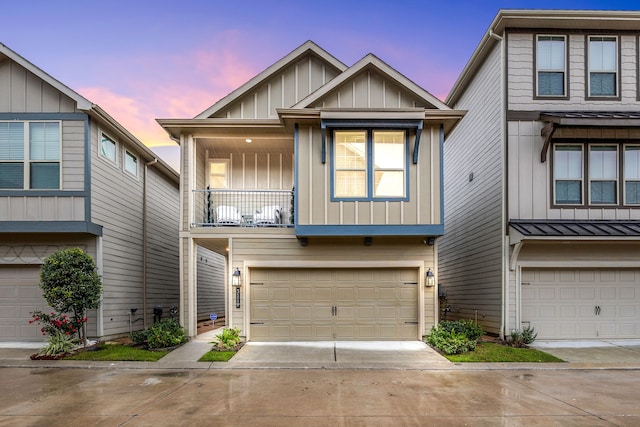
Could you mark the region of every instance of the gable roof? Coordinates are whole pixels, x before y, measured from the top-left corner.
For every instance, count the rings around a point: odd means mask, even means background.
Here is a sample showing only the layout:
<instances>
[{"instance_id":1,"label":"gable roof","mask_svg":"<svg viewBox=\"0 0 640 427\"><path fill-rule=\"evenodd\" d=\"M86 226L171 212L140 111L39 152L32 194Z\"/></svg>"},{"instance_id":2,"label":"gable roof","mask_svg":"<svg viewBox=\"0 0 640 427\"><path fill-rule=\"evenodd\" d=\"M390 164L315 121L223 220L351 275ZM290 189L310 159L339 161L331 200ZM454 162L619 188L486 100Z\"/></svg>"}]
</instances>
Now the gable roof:
<instances>
[{"instance_id":1,"label":"gable roof","mask_svg":"<svg viewBox=\"0 0 640 427\"><path fill-rule=\"evenodd\" d=\"M531 29L555 29L582 30L586 29L608 31L640 30L640 11L573 10L500 10L483 36L475 50L454 84L445 102L453 107L465 90L495 45L501 41L506 28Z\"/></svg>"},{"instance_id":2,"label":"gable roof","mask_svg":"<svg viewBox=\"0 0 640 427\"><path fill-rule=\"evenodd\" d=\"M118 132L136 146L144 155L149 160L158 162L166 175L170 177L173 181L178 182L179 178L179 174L125 128L104 110L47 73L2 43L0 43L0 53L21 66L45 82L71 99L76 102L76 108L104 121L114 128Z\"/></svg>"},{"instance_id":3,"label":"gable roof","mask_svg":"<svg viewBox=\"0 0 640 427\"><path fill-rule=\"evenodd\" d=\"M369 53L359 61L323 86L300 101L291 108L294 109L300 109L307 108L352 78L365 69L370 67L376 69L377 71L395 81L413 94L427 103L437 109L449 110L450 108L444 103L399 72L371 53Z\"/></svg>"},{"instance_id":4,"label":"gable roof","mask_svg":"<svg viewBox=\"0 0 640 427\"><path fill-rule=\"evenodd\" d=\"M302 57L310 53L314 54L320 58L340 72L346 70L347 66L313 42L309 40L275 63L223 98L196 116L195 119L205 119L210 117L247 93L251 91L261 83L279 72Z\"/></svg>"}]
</instances>

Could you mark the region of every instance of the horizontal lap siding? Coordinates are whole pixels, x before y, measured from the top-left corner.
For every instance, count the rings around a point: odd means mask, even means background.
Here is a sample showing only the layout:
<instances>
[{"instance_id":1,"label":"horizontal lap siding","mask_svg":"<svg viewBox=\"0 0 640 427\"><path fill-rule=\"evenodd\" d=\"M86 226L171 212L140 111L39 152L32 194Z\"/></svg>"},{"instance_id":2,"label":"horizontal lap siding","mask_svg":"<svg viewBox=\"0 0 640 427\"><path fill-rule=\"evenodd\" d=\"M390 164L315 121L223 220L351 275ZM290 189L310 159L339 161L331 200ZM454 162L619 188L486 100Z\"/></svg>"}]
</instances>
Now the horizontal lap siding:
<instances>
[{"instance_id":1,"label":"horizontal lap siding","mask_svg":"<svg viewBox=\"0 0 640 427\"><path fill-rule=\"evenodd\" d=\"M439 244L439 281L447 292L447 302L452 308L447 318L478 318L485 329L491 332L499 332L501 321L502 259L502 168L504 164L501 133L501 110L500 49L496 47L465 94L454 108L468 111L466 116L447 139L444 146L445 214L445 233ZM468 180L472 172L474 180Z\"/></svg>"},{"instance_id":2,"label":"horizontal lap siding","mask_svg":"<svg viewBox=\"0 0 640 427\"><path fill-rule=\"evenodd\" d=\"M211 313L216 313L219 318L225 317L225 294L224 289L226 282L225 268L226 262L225 257L207 249L202 247L197 247L197 316L198 320L208 320Z\"/></svg>"}]
</instances>

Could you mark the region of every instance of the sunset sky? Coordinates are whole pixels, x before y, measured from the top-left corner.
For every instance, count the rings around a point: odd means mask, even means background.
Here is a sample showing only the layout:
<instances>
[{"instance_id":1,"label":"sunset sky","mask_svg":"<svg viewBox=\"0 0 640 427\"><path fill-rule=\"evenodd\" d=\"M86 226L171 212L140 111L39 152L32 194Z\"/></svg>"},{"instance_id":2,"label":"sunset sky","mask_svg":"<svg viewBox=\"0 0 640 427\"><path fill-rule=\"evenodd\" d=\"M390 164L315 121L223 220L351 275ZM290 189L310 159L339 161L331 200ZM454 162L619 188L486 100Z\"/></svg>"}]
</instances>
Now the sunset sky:
<instances>
[{"instance_id":1,"label":"sunset sky","mask_svg":"<svg viewBox=\"0 0 640 427\"><path fill-rule=\"evenodd\" d=\"M312 2L301 0L226 1L212 0L153 1L139 0L78 1L74 0L0 0L3 20L0 29L0 41L28 60L105 110L176 169L180 150L156 122L155 118L191 118L306 41L312 40L349 66L371 52L434 95L443 100L499 9L529 9L534 8L632 10L640 9L639 1L568 1L526 0L510 1L356 0Z\"/></svg>"}]
</instances>

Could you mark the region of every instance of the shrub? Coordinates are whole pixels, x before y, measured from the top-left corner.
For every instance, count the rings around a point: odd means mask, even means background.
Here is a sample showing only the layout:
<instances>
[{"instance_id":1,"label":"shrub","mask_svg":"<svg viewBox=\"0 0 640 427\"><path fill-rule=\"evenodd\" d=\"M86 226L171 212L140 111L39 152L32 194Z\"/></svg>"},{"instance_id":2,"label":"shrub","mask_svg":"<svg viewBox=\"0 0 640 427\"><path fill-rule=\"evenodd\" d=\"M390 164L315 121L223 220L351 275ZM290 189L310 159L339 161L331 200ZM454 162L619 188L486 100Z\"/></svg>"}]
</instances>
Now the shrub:
<instances>
[{"instance_id":1,"label":"shrub","mask_svg":"<svg viewBox=\"0 0 640 427\"><path fill-rule=\"evenodd\" d=\"M30 324L35 323L42 326L41 330L42 334L52 336L59 332L61 332L66 335L75 335L86 321L87 317L78 319L70 318L65 314L61 314L53 312L48 314L38 310L33 312L32 313L32 320L29 321Z\"/></svg>"},{"instance_id":2,"label":"shrub","mask_svg":"<svg viewBox=\"0 0 640 427\"><path fill-rule=\"evenodd\" d=\"M167 318L155 323L146 330L133 332L130 337L135 345L142 345L150 349L156 349L176 346L186 342L186 335L182 327L177 320L171 318Z\"/></svg>"},{"instance_id":3,"label":"shrub","mask_svg":"<svg viewBox=\"0 0 640 427\"><path fill-rule=\"evenodd\" d=\"M73 339L70 335L64 333L58 330L51 335L48 340L48 345L42 349L37 353L40 356L57 356L65 354L71 352L75 347L75 343Z\"/></svg>"},{"instance_id":4,"label":"shrub","mask_svg":"<svg viewBox=\"0 0 640 427\"><path fill-rule=\"evenodd\" d=\"M527 326L521 331L516 329L512 330L510 335L509 344L515 347L525 347L529 344L533 343L536 339L537 335L533 327Z\"/></svg>"},{"instance_id":5,"label":"shrub","mask_svg":"<svg viewBox=\"0 0 640 427\"><path fill-rule=\"evenodd\" d=\"M452 329L448 330L445 328L440 329L433 326L427 340L428 343L439 350L443 353L448 355L464 353L476 349L477 341L469 338L463 333Z\"/></svg>"},{"instance_id":6,"label":"shrub","mask_svg":"<svg viewBox=\"0 0 640 427\"><path fill-rule=\"evenodd\" d=\"M230 350L235 349L240 343L240 335L239 337L240 330L237 328L224 328L221 334L215 336L218 340L215 344L216 349L221 350Z\"/></svg>"},{"instance_id":7,"label":"shrub","mask_svg":"<svg viewBox=\"0 0 640 427\"><path fill-rule=\"evenodd\" d=\"M441 321L438 326L438 329L442 329L446 331L454 331L460 333L464 335L471 340L476 340L476 341L482 337L484 333L483 328L479 324L475 324L472 320L459 320L455 321Z\"/></svg>"}]
</instances>

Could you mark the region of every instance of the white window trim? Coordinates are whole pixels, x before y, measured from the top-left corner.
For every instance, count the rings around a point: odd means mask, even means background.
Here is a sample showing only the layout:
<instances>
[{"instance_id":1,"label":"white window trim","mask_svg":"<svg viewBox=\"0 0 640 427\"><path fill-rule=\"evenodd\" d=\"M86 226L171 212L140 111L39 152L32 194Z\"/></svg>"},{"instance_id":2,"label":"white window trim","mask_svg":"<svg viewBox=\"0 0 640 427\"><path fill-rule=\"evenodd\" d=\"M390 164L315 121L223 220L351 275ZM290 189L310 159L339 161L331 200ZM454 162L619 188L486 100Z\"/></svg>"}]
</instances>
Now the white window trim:
<instances>
[{"instance_id":1,"label":"white window trim","mask_svg":"<svg viewBox=\"0 0 640 427\"><path fill-rule=\"evenodd\" d=\"M620 79L620 57L620 41L618 36L614 35L608 35L605 34L601 35L588 35L586 49L587 56L586 65L587 71L586 75L587 85L587 98L616 98L620 96L620 89L619 85ZM591 38L611 38L615 39L616 46L615 49L615 76L614 80L615 84L615 93L612 95L593 95L591 89L591 70L589 65L590 59L590 46Z\"/></svg>"},{"instance_id":2,"label":"white window trim","mask_svg":"<svg viewBox=\"0 0 640 427\"><path fill-rule=\"evenodd\" d=\"M211 172L211 166L210 168L211 163L225 163L225 175L226 187L219 189L228 189L232 188L231 184L230 163L230 159L226 158L209 158L207 162L206 185L211 189L211 175L210 170Z\"/></svg>"},{"instance_id":3,"label":"white window trim","mask_svg":"<svg viewBox=\"0 0 640 427\"><path fill-rule=\"evenodd\" d=\"M124 148L123 153L123 171L128 175L136 179L139 179L139 157L129 150ZM135 159L136 169L135 174L127 170L127 156L130 156Z\"/></svg>"},{"instance_id":4,"label":"white window trim","mask_svg":"<svg viewBox=\"0 0 640 427\"><path fill-rule=\"evenodd\" d=\"M114 138L107 132L99 129L98 144L98 156L117 168L118 166L119 157L118 154L120 145L118 139ZM115 143L115 155L113 160L106 156L102 154L102 137L103 135Z\"/></svg>"},{"instance_id":5,"label":"white window trim","mask_svg":"<svg viewBox=\"0 0 640 427\"><path fill-rule=\"evenodd\" d=\"M63 189L63 172L62 149L63 142L62 135L62 120L25 120L19 122L23 124L24 149L22 161L10 161L13 163L22 163L23 167L23 185L22 189L14 189L19 190L54 191ZM31 163L51 163L51 160L33 161L31 159L30 142L30 123L58 123L59 138L58 157L57 163L59 164L59 187L54 189L31 189ZM8 120L3 120L0 122L15 122Z\"/></svg>"},{"instance_id":6,"label":"white window trim","mask_svg":"<svg viewBox=\"0 0 640 427\"><path fill-rule=\"evenodd\" d=\"M568 95L568 72L567 70L568 66L567 59L568 39L566 35L556 34L537 34L535 42L536 44L535 72L536 82L536 96L543 98L566 98ZM538 45L540 37L558 37L563 39L564 46L563 51L563 67L562 71L563 75L563 93L560 95L541 95L539 91L539 76L540 72L557 72L560 70L553 70L539 69L537 59L538 49Z\"/></svg>"}]
</instances>

